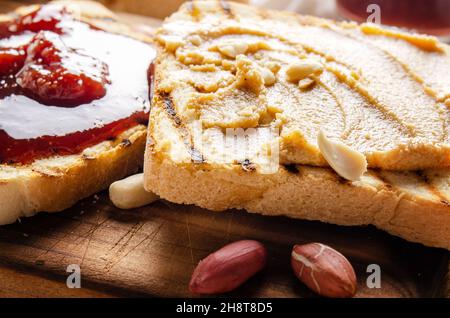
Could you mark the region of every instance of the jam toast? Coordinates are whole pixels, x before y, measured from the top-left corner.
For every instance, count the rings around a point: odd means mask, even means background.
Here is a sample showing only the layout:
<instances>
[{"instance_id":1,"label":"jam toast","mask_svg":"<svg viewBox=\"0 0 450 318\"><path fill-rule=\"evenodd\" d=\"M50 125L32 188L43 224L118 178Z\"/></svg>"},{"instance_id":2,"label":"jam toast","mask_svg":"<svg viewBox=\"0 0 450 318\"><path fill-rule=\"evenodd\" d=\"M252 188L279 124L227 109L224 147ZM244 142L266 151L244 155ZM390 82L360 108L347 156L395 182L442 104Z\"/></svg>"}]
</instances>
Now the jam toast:
<instances>
[{"instance_id":1,"label":"jam toast","mask_svg":"<svg viewBox=\"0 0 450 318\"><path fill-rule=\"evenodd\" d=\"M11 223L22 217L29 216L41 211L54 212L68 208L76 202L105 188L114 181L139 170L142 166L142 162L150 104L149 97L151 78L150 66L156 53L150 38L119 22L113 13L97 3L88 1L57 1L46 5L21 7L16 12L0 17L0 224Z\"/></svg>"}]
</instances>

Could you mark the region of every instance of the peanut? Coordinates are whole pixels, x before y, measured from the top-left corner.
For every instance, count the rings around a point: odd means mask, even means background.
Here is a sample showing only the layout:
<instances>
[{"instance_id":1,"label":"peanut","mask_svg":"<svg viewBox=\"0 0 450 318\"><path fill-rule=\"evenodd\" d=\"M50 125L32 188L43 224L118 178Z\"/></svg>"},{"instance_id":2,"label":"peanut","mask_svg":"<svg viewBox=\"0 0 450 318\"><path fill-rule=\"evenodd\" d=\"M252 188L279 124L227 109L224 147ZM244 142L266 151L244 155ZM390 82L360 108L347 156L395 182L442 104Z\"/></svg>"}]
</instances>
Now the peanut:
<instances>
[{"instance_id":1,"label":"peanut","mask_svg":"<svg viewBox=\"0 0 450 318\"><path fill-rule=\"evenodd\" d=\"M163 43L166 49L171 52L175 52L177 49L185 44L185 42L183 38L179 36L165 35L161 35L157 37L158 41Z\"/></svg>"},{"instance_id":2,"label":"peanut","mask_svg":"<svg viewBox=\"0 0 450 318\"><path fill-rule=\"evenodd\" d=\"M317 142L321 153L330 166L334 169L337 174L346 179L352 181L358 181L367 170L367 161L365 155L356 150L353 149L339 141L334 141L328 138L322 130L318 134Z\"/></svg>"},{"instance_id":3,"label":"peanut","mask_svg":"<svg viewBox=\"0 0 450 318\"><path fill-rule=\"evenodd\" d=\"M200 46L202 42L202 38L198 35L195 34L193 35L189 38L189 40L192 44L196 46Z\"/></svg>"},{"instance_id":4,"label":"peanut","mask_svg":"<svg viewBox=\"0 0 450 318\"><path fill-rule=\"evenodd\" d=\"M320 63L313 60L306 59L299 62L292 63L286 70L287 79L291 82L297 83L301 80L309 76L314 75L316 76L321 74L323 71L323 67Z\"/></svg>"},{"instance_id":5,"label":"peanut","mask_svg":"<svg viewBox=\"0 0 450 318\"><path fill-rule=\"evenodd\" d=\"M117 208L124 209L129 209L138 207L146 205L151 203L159 199L157 195L151 192L147 192L144 188L143 183L143 173L140 173L115 182L110 185L109 189L109 193L110 199Z\"/></svg>"},{"instance_id":6,"label":"peanut","mask_svg":"<svg viewBox=\"0 0 450 318\"><path fill-rule=\"evenodd\" d=\"M309 77L308 77L299 81L298 84L299 88L303 90L306 90L310 88L315 84L315 80Z\"/></svg>"},{"instance_id":7,"label":"peanut","mask_svg":"<svg viewBox=\"0 0 450 318\"><path fill-rule=\"evenodd\" d=\"M264 268L267 260L267 252L265 248L261 243L251 240L242 240L227 245L203 259L197 266L192 275L189 286L190 291L197 294L215 294L228 292L238 287L252 276Z\"/></svg>"},{"instance_id":8,"label":"peanut","mask_svg":"<svg viewBox=\"0 0 450 318\"><path fill-rule=\"evenodd\" d=\"M268 68L273 74L277 74L281 67L280 63L272 61L269 61L265 63L264 67Z\"/></svg>"},{"instance_id":9,"label":"peanut","mask_svg":"<svg viewBox=\"0 0 450 318\"><path fill-rule=\"evenodd\" d=\"M231 43L224 43L219 45L218 48L219 52L230 58L236 58L238 55L246 53L248 49L248 45L246 43L242 43L238 42L233 43L229 42Z\"/></svg>"},{"instance_id":10,"label":"peanut","mask_svg":"<svg viewBox=\"0 0 450 318\"><path fill-rule=\"evenodd\" d=\"M291 255L291 264L296 277L312 290L322 296L341 298L354 296L356 292L356 276L353 268L349 261L340 253L328 246L318 243L312 243L304 245L294 245Z\"/></svg>"},{"instance_id":11,"label":"peanut","mask_svg":"<svg viewBox=\"0 0 450 318\"><path fill-rule=\"evenodd\" d=\"M267 86L270 86L276 83L276 78L272 71L266 68L262 67L260 68L260 72L264 80L264 84Z\"/></svg>"}]
</instances>

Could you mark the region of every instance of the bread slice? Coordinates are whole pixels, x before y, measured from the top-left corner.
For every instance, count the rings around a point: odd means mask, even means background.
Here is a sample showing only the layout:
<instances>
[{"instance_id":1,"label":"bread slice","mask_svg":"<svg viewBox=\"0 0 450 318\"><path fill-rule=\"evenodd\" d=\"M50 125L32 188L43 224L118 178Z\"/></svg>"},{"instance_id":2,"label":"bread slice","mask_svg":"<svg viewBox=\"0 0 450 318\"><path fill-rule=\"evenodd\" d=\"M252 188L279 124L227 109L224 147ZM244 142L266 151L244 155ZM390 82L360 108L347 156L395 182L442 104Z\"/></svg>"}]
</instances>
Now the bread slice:
<instances>
[{"instance_id":1,"label":"bread slice","mask_svg":"<svg viewBox=\"0 0 450 318\"><path fill-rule=\"evenodd\" d=\"M108 140L86 149L81 153L76 155L58 156L36 160L32 163L27 165L0 165L0 224L14 223L18 218L31 216L40 211L55 212L68 208L79 200L95 193L107 187L114 181L139 170L142 166L146 135L146 125L138 125L123 132L113 140ZM95 2L87 1L76 1L80 10L81 18L103 29L137 38L141 40L151 42L151 39L144 35L135 33L128 27L118 22L117 18L111 12ZM21 7L14 14L21 14L31 11L33 7ZM73 5L73 1L58 1L66 4ZM3 16L2 19L10 19L10 16Z\"/></svg>"},{"instance_id":2,"label":"bread slice","mask_svg":"<svg viewBox=\"0 0 450 318\"><path fill-rule=\"evenodd\" d=\"M214 77L227 68L234 69L233 59L222 58L212 50L200 58L196 47L201 42L210 44L226 30L226 36L247 32L251 28L255 36L267 36L267 28L274 30L294 30L308 23L317 27L338 25L330 21L288 13L263 10L233 3L226 7L215 1L195 1L184 5L179 11L166 21L162 29L157 32L157 38L161 44L156 69L155 93L152 103L144 168L146 190L154 192L163 198L176 203L193 204L215 211L222 211L235 208L266 215L284 215L289 217L327 222L342 225L373 225L394 235L429 246L450 249L450 170L445 168L411 171L369 170L360 181L352 182L342 179L330 168L296 164L280 164L274 173L263 172L259 164L250 157L231 156L231 160L223 161L221 155L229 155L227 148L217 144L211 136L223 136L224 127L202 127L210 135L198 137L193 126L196 121L197 103L190 103L189 96L200 96L206 100L223 101L214 97L230 87L234 90L242 89L235 86L239 74L232 73L229 80L224 76ZM398 60L406 45L417 47L416 55L435 55L437 60L446 49L433 38L419 37L419 43L412 43L416 37L405 35L400 39L383 35L398 46ZM430 96L443 103L450 89L446 83L434 82L430 77L423 81L429 89ZM244 100L247 105L260 105L260 100L250 94ZM359 32L352 23L338 26L351 32ZM243 81L248 84L256 73L248 72ZM289 99L289 90L280 97L281 101ZM415 65L418 75L423 65ZM200 75L195 71L205 71L205 75ZM196 76L208 76L197 81ZM190 50L183 50L187 42ZM244 59L237 56L237 64ZM203 147L199 148L199 140L203 141ZM187 69L189 76L183 76ZM200 25L203 32L198 32ZM235 106L229 103L227 107Z\"/></svg>"}]
</instances>

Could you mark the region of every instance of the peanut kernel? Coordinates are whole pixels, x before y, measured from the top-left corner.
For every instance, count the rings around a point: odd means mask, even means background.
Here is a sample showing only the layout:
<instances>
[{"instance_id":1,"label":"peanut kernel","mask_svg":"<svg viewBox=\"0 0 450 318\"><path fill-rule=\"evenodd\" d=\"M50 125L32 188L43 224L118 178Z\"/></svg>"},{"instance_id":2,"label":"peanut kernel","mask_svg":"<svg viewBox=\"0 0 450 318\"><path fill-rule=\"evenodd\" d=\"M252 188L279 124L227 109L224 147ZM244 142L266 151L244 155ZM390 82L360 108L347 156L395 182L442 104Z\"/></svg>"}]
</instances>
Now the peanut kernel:
<instances>
[{"instance_id":1,"label":"peanut kernel","mask_svg":"<svg viewBox=\"0 0 450 318\"><path fill-rule=\"evenodd\" d=\"M202 41L202 38L198 35L194 34L196 35L192 35L189 39L189 40L192 44L196 46L200 46Z\"/></svg>"},{"instance_id":2,"label":"peanut kernel","mask_svg":"<svg viewBox=\"0 0 450 318\"><path fill-rule=\"evenodd\" d=\"M246 53L248 49L248 45L245 43L226 43L218 46L218 50L223 54L228 57L233 58L241 54L245 54Z\"/></svg>"},{"instance_id":3,"label":"peanut kernel","mask_svg":"<svg viewBox=\"0 0 450 318\"><path fill-rule=\"evenodd\" d=\"M298 82L303 79L311 75L319 75L323 72L323 68L322 64L312 60L301 60L303 61L293 63L288 67L286 71L287 79L292 82Z\"/></svg>"},{"instance_id":4,"label":"peanut kernel","mask_svg":"<svg viewBox=\"0 0 450 318\"><path fill-rule=\"evenodd\" d=\"M303 79L298 82L298 85L300 89L304 90L308 89L315 84L315 80L309 77Z\"/></svg>"},{"instance_id":5,"label":"peanut kernel","mask_svg":"<svg viewBox=\"0 0 450 318\"><path fill-rule=\"evenodd\" d=\"M272 73L277 74L281 67L280 63L272 61L266 62L264 66L269 69Z\"/></svg>"},{"instance_id":6,"label":"peanut kernel","mask_svg":"<svg viewBox=\"0 0 450 318\"><path fill-rule=\"evenodd\" d=\"M275 76L269 69L265 68L261 68L260 71L261 74L264 80L264 84L267 86L271 86L272 85L276 82L276 78Z\"/></svg>"},{"instance_id":7,"label":"peanut kernel","mask_svg":"<svg viewBox=\"0 0 450 318\"><path fill-rule=\"evenodd\" d=\"M166 49L171 52L175 52L177 49L185 44L182 37L178 36L164 35L162 35L158 37L157 40L163 43Z\"/></svg>"},{"instance_id":8,"label":"peanut kernel","mask_svg":"<svg viewBox=\"0 0 450 318\"><path fill-rule=\"evenodd\" d=\"M140 173L115 182L110 185L109 192L110 198L115 206L121 209L129 209L143 206L151 203L158 200L158 196L152 192L148 192L144 189L143 180L143 173Z\"/></svg>"},{"instance_id":9,"label":"peanut kernel","mask_svg":"<svg viewBox=\"0 0 450 318\"><path fill-rule=\"evenodd\" d=\"M337 174L346 179L352 181L359 181L364 173L367 171L367 161L365 155L351 148L340 141L335 141L328 138L322 130L318 134L317 142L321 153L330 166L334 169Z\"/></svg>"}]
</instances>

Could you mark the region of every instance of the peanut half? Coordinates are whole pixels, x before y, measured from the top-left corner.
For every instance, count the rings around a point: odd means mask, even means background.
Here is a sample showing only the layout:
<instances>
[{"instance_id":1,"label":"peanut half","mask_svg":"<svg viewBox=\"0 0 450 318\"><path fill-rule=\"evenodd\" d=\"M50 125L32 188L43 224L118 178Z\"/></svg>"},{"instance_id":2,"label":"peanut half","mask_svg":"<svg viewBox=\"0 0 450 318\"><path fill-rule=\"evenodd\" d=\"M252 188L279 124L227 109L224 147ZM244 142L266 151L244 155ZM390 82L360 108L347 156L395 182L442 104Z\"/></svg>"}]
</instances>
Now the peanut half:
<instances>
[{"instance_id":1,"label":"peanut half","mask_svg":"<svg viewBox=\"0 0 450 318\"><path fill-rule=\"evenodd\" d=\"M157 195L151 192L147 192L144 188L143 183L143 173L139 173L115 182L110 185L109 190L109 195L111 200L115 206L121 209L129 209L143 206L151 203L159 199Z\"/></svg>"},{"instance_id":2,"label":"peanut half","mask_svg":"<svg viewBox=\"0 0 450 318\"><path fill-rule=\"evenodd\" d=\"M356 276L353 268L349 261L340 253L328 246L318 243L312 243L304 245L295 245L291 254L291 265L296 276L300 280L309 288L320 295L327 297L341 298L354 296L356 292Z\"/></svg>"},{"instance_id":3,"label":"peanut half","mask_svg":"<svg viewBox=\"0 0 450 318\"><path fill-rule=\"evenodd\" d=\"M335 172L345 179L352 181L359 181L367 170L367 161L365 155L339 141L335 141L328 138L322 130L318 134L317 142L322 155Z\"/></svg>"},{"instance_id":4,"label":"peanut half","mask_svg":"<svg viewBox=\"0 0 450 318\"><path fill-rule=\"evenodd\" d=\"M242 240L227 245L203 259L197 266L192 275L189 287L190 291L197 294L215 294L228 292L238 287L252 276L265 267L267 259L267 252L265 248L261 243L251 240Z\"/></svg>"},{"instance_id":5,"label":"peanut half","mask_svg":"<svg viewBox=\"0 0 450 318\"><path fill-rule=\"evenodd\" d=\"M316 76L320 75L323 71L323 65L318 62L311 59L306 59L298 62L293 63L289 65L286 71L287 79L291 82L297 83L302 80L310 76Z\"/></svg>"},{"instance_id":6,"label":"peanut half","mask_svg":"<svg viewBox=\"0 0 450 318\"><path fill-rule=\"evenodd\" d=\"M218 47L219 52L226 56L230 58L236 58L238 55L246 53L248 49L248 45L246 43L240 42L224 42L226 43L219 44Z\"/></svg>"}]
</instances>

